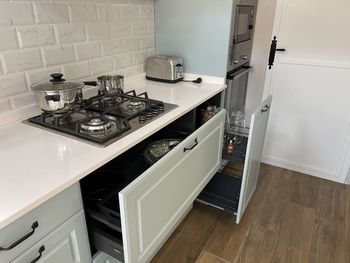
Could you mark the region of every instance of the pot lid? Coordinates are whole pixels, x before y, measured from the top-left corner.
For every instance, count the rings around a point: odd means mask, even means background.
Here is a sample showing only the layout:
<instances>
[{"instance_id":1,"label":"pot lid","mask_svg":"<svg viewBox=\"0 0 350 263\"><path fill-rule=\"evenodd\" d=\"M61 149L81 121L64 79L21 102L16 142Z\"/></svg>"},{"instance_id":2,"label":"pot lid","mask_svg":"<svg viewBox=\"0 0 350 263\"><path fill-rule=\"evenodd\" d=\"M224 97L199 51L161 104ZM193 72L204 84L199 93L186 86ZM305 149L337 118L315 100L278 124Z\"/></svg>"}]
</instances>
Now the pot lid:
<instances>
[{"instance_id":1,"label":"pot lid","mask_svg":"<svg viewBox=\"0 0 350 263\"><path fill-rule=\"evenodd\" d=\"M50 75L53 78L48 81L44 81L36 83L31 86L32 91L62 91L79 89L83 87L84 83L77 81L67 81L63 78L63 74L59 73L54 73Z\"/></svg>"}]
</instances>

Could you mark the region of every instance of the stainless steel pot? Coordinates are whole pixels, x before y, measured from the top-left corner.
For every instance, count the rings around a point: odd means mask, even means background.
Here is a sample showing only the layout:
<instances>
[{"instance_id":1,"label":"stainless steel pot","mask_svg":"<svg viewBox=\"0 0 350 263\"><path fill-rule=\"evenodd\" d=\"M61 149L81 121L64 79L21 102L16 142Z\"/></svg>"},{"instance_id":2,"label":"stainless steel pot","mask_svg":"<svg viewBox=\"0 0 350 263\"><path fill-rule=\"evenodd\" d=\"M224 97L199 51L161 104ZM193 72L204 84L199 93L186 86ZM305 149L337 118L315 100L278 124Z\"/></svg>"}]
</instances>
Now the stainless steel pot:
<instances>
[{"instance_id":1,"label":"stainless steel pot","mask_svg":"<svg viewBox=\"0 0 350 263\"><path fill-rule=\"evenodd\" d=\"M38 105L43 111L51 112L57 114L66 113L73 109L75 105L79 104L83 100L82 91L84 84L93 85L97 86L96 82L67 81L63 78L63 74L59 73L56 73L49 75L53 78L47 82L40 82L32 85L31 88L34 92L35 98Z\"/></svg>"},{"instance_id":2,"label":"stainless steel pot","mask_svg":"<svg viewBox=\"0 0 350 263\"><path fill-rule=\"evenodd\" d=\"M102 93L107 95L110 94L122 93L124 88L124 77L121 75L102 75L97 78L100 84L100 90Z\"/></svg>"}]
</instances>

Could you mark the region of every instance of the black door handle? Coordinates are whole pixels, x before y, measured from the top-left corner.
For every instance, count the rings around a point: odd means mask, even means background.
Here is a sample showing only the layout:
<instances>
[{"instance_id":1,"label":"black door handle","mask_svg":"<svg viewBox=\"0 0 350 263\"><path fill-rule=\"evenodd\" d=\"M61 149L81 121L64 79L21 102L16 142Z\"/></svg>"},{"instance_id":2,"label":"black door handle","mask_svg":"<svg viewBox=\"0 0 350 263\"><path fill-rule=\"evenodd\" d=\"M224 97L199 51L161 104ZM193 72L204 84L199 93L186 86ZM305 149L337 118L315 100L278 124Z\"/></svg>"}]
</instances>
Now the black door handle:
<instances>
[{"instance_id":1,"label":"black door handle","mask_svg":"<svg viewBox=\"0 0 350 263\"><path fill-rule=\"evenodd\" d=\"M274 63L275 57L276 50L277 51L284 52L287 50L284 48L277 48L277 39L275 35L274 37L271 44L270 49L269 59L268 63L269 69L271 69Z\"/></svg>"},{"instance_id":2,"label":"black door handle","mask_svg":"<svg viewBox=\"0 0 350 263\"><path fill-rule=\"evenodd\" d=\"M193 149L198 145L198 141L196 137L194 142L195 143L191 146L187 148L186 146L183 150L183 152L189 151Z\"/></svg>"},{"instance_id":3,"label":"black door handle","mask_svg":"<svg viewBox=\"0 0 350 263\"><path fill-rule=\"evenodd\" d=\"M34 234L35 230L39 225L37 221L36 221L32 224L31 228L32 230L28 233L13 243L7 247L0 247L0 251L5 251L13 249L15 247L24 241L32 235Z\"/></svg>"},{"instance_id":4,"label":"black door handle","mask_svg":"<svg viewBox=\"0 0 350 263\"><path fill-rule=\"evenodd\" d=\"M270 106L269 105L265 105L264 108L265 109L261 109L261 113L266 112L269 110Z\"/></svg>"},{"instance_id":5,"label":"black door handle","mask_svg":"<svg viewBox=\"0 0 350 263\"><path fill-rule=\"evenodd\" d=\"M35 263L36 262L41 258L42 254L45 250L45 246L44 245L40 247L38 251L39 255L30 262L31 263Z\"/></svg>"}]
</instances>

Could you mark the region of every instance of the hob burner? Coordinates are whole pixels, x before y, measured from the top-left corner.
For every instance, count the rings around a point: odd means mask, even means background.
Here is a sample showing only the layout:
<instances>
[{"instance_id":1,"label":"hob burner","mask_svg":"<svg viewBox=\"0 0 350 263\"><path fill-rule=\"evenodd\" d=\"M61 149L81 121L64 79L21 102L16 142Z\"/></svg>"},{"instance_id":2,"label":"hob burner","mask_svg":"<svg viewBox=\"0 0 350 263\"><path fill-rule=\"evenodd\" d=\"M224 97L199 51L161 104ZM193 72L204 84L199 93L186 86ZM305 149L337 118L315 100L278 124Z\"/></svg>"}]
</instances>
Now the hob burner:
<instances>
[{"instance_id":1,"label":"hob burner","mask_svg":"<svg viewBox=\"0 0 350 263\"><path fill-rule=\"evenodd\" d=\"M91 117L87 118L80 123L80 132L88 134L99 135L103 135L111 131L116 127L115 123L106 118L102 116L94 116L96 117Z\"/></svg>"}]
</instances>

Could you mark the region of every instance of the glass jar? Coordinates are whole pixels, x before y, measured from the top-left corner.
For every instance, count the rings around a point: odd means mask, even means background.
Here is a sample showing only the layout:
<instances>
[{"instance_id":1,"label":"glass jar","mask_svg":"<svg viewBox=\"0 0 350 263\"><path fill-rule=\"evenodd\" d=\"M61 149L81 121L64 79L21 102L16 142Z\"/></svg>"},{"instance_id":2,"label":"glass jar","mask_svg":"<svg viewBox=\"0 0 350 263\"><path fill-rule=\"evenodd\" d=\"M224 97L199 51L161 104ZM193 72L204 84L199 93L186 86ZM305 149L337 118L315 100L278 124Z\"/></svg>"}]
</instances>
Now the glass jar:
<instances>
[{"instance_id":1,"label":"glass jar","mask_svg":"<svg viewBox=\"0 0 350 263\"><path fill-rule=\"evenodd\" d=\"M245 113L241 111L235 111L230 113L230 132L233 136L234 143L236 144L236 145L241 143L243 140L243 136L240 135L241 133L242 128L245 128Z\"/></svg>"}]
</instances>

